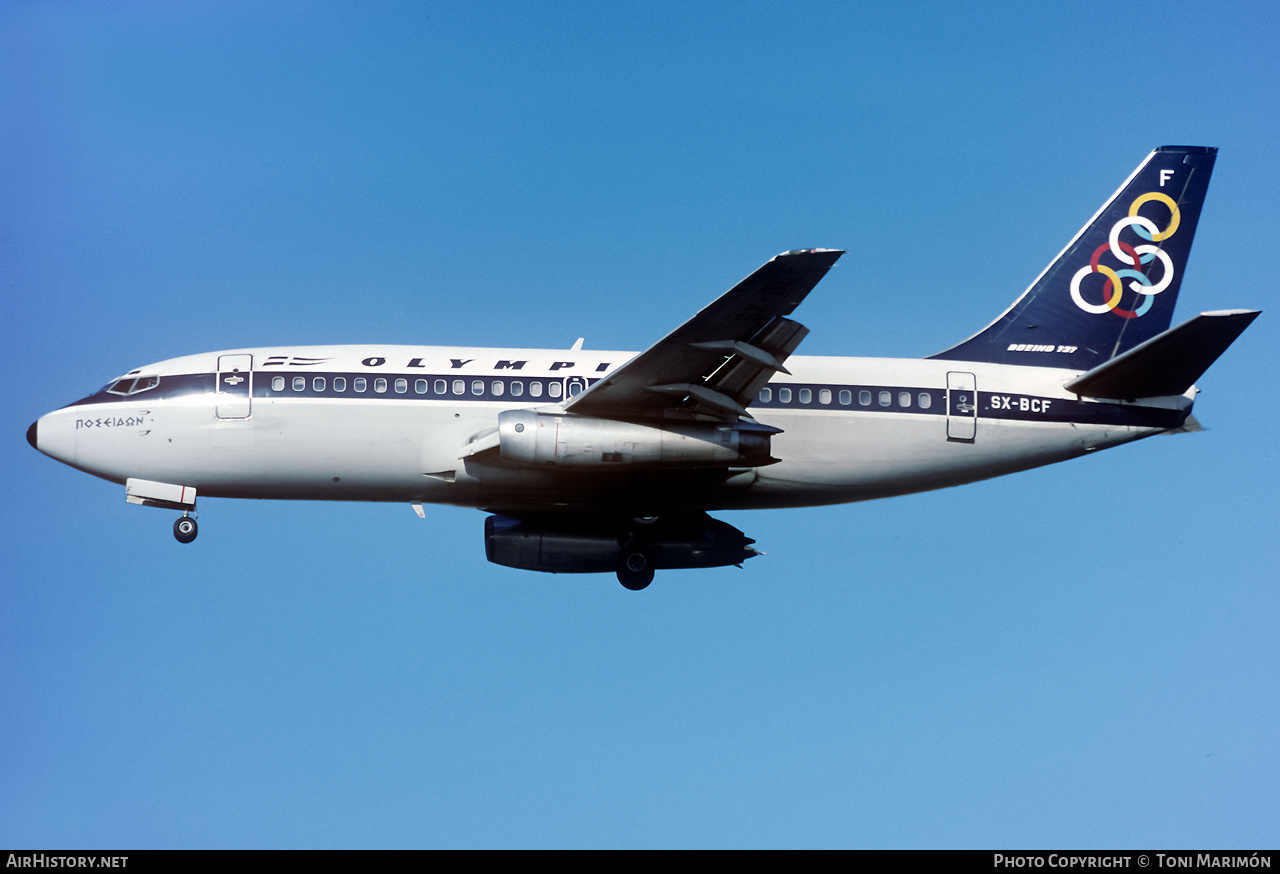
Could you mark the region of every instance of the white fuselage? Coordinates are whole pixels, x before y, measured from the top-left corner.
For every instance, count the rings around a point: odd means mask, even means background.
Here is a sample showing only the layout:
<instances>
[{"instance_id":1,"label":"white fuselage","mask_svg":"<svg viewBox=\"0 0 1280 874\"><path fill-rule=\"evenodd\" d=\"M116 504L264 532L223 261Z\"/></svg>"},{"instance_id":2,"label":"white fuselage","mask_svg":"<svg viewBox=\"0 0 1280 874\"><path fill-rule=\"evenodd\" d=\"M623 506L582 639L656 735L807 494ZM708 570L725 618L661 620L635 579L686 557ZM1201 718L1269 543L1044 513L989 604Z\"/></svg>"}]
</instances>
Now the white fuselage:
<instances>
[{"instance_id":1,"label":"white fuselage","mask_svg":"<svg viewBox=\"0 0 1280 874\"><path fill-rule=\"evenodd\" d=\"M155 385L129 395L104 391L40 418L37 449L76 468L115 482L137 479L190 486L203 496L443 503L498 511L709 509L801 506L857 501L960 484L1059 461L1182 426L1194 394L1129 403L1083 399L1062 389L1079 371L958 361L793 356L749 409L755 420L782 430L772 438L773 465L716 471L538 469L503 463L494 452L467 454L508 409L556 411L561 402L634 357L628 352L383 346L331 346L233 350L173 359L133 371L129 376L158 377Z\"/></svg>"}]
</instances>

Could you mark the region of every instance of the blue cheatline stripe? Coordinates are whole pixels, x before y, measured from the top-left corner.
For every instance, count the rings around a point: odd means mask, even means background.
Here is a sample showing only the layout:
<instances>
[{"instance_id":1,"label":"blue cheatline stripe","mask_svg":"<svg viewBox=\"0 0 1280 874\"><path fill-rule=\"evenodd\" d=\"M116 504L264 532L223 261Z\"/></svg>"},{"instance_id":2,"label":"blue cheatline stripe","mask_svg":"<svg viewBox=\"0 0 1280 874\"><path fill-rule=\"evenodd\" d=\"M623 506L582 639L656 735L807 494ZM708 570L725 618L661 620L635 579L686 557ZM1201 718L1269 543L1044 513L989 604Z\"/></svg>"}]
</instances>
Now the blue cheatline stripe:
<instances>
[{"instance_id":1,"label":"blue cheatline stripe","mask_svg":"<svg viewBox=\"0 0 1280 874\"><path fill-rule=\"evenodd\" d=\"M565 377L461 376L457 373L392 373L371 375L367 372L275 372L254 372L253 397L257 399L339 399L443 401L454 403L507 403L517 406L553 403L564 398L551 398L546 389L551 382L563 386ZM798 410L824 410L850 413L914 415L942 417L948 416L948 395L946 389L936 387L811 383L770 383L748 407L755 412ZM1187 414L1182 411L1008 393L977 391L978 419L1169 428L1181 426ZM113 395L103 390L68 406L121 403L131 405L194 395L211 395L214 391L214 373L163 376L155 389L128 396ZM540 383L543 393L535 398L529 391L532 383ZM363 393L354 390L358 378L366 381ZM396 380L405 380L405 392L396 392ZM522 385L522 395L512 394L513 382ZM273 379L283 379L283 389L273 389ZM333 388L337 379L345 380L345 390ZM376 391L377 380L386 380L385 390ZM300 390L293 389L295 377L304 381ZM418 381L425 381L426 392L418 393ZM316 378L324 379L324 389L316 389ZM462 394L455 393L455 382L461 382ZM585 379L588 386L597 380ZM494 391L501 382L501 392Z\"/></svg>"}]
</instances>

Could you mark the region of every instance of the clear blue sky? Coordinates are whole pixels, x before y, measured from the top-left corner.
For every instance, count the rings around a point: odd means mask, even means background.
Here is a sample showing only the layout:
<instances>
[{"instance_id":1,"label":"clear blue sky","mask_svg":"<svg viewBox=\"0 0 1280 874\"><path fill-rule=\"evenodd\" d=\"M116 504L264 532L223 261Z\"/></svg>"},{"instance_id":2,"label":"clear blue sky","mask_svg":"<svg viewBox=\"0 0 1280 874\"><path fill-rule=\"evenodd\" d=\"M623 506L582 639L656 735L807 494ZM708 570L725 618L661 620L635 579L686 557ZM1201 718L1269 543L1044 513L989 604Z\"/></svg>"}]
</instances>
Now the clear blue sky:
<instances>
[{"instance_id":1,"label":"clear blue sky","mask_svg":"<svg viewBox=\"0 0 1280 874\"><path fill-rule=\"evenodd\" d=\"M61 847L1274 847L1280 843L1280 615L1275 404L1264 403L1276 373L1280 6L1269 3L899 4L809 3L118 3L14 1L0 6L0 277L5 385L0 458L9 477L0 544L0 846ZM34 453L23 438L28 423L135 366L183 354L252 345L355 342L644 348L779 250L819 246L850 251L796 314L811 330L804 353L921 357L973 333L1008 305L1151 148L1170 142L1221 147L1178 312L1239 307L1269 310L1201 380L1201 434L1152 440L1000 480L888 501L812 510L721 514L770 553L741 569L666 573L638 596L609 578L526 574L485 563L478 511L384 505L201 501L201 538L189 548L173 542L170 513L126 505L122 490Z\"/></svg>"}]
</instances>

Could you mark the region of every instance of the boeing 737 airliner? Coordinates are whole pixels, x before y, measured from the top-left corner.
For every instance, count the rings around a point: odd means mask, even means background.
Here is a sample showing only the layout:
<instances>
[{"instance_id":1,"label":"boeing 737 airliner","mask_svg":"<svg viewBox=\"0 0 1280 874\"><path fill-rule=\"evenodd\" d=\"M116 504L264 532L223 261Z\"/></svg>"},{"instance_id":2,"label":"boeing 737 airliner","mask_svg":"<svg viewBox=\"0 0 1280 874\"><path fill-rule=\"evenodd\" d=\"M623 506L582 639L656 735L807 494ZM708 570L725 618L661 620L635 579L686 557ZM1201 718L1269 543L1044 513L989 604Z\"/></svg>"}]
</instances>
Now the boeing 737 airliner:
<instances>
[{"instance_id":1,"label":"boeing 737 airliner","mask_svg":"<svg viewBox=\"0 0 1280 874\"><path fill-rule=\"evenodd\" d=\"M484 536L487 559L514 568L561 573L614 572L627 588L644 589L658 569L736 565L757 554L741 531L706 514L715 509L802 506L858 501L951 486L1056 462L1160 433L1193 430L1194 382L1259 314L1248 310L1209 311L1170 329L1174 307L1217 152L1215 148L1170 146L1153 151L1011 307L975 336L924 360L792 356L809 330L788 317L843 253L832 249L795 250L778 255L643 353L571 350L379 346L274 347L230 350L169 360L130 371L84 399L44 415L27 430L30 445L61 462L123 486L129 502L181 511L173 532L183 544L196 539L196 497L372 501L449 504L488 510Z\"/></svg>"}]
</instances>

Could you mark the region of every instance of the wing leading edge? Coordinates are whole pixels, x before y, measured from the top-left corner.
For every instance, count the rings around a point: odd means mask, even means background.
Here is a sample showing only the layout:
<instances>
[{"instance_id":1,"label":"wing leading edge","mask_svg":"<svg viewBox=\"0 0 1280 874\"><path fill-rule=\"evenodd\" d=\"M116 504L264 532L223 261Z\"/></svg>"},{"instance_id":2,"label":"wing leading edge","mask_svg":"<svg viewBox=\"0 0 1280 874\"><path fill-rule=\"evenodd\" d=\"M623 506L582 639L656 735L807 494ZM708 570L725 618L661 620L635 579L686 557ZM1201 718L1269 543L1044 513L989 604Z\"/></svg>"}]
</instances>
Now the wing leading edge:
<instances>
[{"instance_id":1,"label":"wing leading edge","mask_svg":"<svg viewBox=\"0 0 1280 874\"><path fill-rule=\"evenodd\" d=\"M584 415L610 418L679 417L732 421L748 415L746 406L775 372L786 372L783 364L809 332L804 326L787 318L845 252L832 248L787 251L773 258L675 330L566 404L565 410Z\"/></svg>"}]
</instances>

